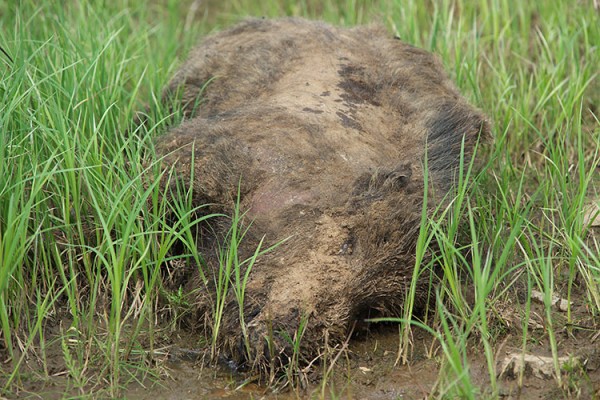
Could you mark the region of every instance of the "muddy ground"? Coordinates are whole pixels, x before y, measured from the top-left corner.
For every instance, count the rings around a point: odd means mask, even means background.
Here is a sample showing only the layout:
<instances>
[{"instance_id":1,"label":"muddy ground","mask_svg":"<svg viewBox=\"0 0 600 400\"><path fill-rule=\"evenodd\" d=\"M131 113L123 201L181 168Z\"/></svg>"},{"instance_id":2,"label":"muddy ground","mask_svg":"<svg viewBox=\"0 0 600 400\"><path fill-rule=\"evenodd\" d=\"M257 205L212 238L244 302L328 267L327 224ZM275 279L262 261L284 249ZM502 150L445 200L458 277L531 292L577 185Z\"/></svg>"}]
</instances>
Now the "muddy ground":
<instances>
[{"instance_id":1,"label":"muddy ground","mask_svg":"<svg viewBox=\"0 0 600 400\"><path fill-rule=\"evenodd\" d=\"M439 342L428 333L418 328L413 329L413 346L409 364L401 365L397 363L399 337L398 328L395 324L379 324L346 342L344 346L330 350L328 359L308 374L295 381L302 387L292 388L285 385L283 377L271 387L258 385L256 376L232 371L225 362L215 366L209 363L210 354L200 343L197 335L183 329L174 332L166 327L157 331L158 342L152 368L155 376L138 374L137 379L123 388L122 398L135 400L148 399L263 399L267 400L316 399L377 399L384 400L437 398L440 394L437 386L444 357ZM551 357L551 351L543 321L544 307L534 302L532 306L526 355L538 358L542 363L527 363L521 384L512 365L504 365L511 355L522 353L523 339L521 328L524 305L508 303L498 307L500 315L492 320L494 329L503 331L493 344L498 375L505 366L504 374L498 377L499 398L512 399L600 399L600 332L585 306L585 297L580 293L575 293L573 299L572 324L566 325L566 313L556 308L554 315L559 356L577 358L577 362L563 370L561 387L552 376L544 374L543 357ZM38 359L29 358L23 368L21 391L7 398L52 399L88 396L92 398L108 398L101 381L85 385L81 390L67 385L67 373L60 344L54 340L47 350L47 369L50 377L45 378ZM480 391L476 398L495 398L490 390L490 379L482 345L478 337L471 337L466 351L471 381Z\"/></svg>"},{"instance_id":2,"label":"muddy ground","mask_svg":"<svg viewBox=\"0 0 600 400\"><path fill-rule=\"evenodd\" d=\"M151 388L131 385L126 392L127 399L197 399L201 398L254 399L377 399L381 400L438 398L441 394L437 385L444 358L440 343L422 329L413 328L413 347L408 365L398 363L399 332L397 326L390 324L379 324L349 341L339 350L331 350L329 360L313 374L304 377L303 388L275 390L257 385L251 376L233 373L223 364L217 369L203 366L203 351L190 350L183 338L171 347L162 364L163 379ZM494 348L499 398L512 399L595 399L600 398L600 332L586 308L584 295L580 293L573 297L572 324L566 324L566 313L557 307L554 316L559 357L570 357L574 362L564 367L561 386L551 374L551 368L547 363L552 355L542 317L544 313L543 306L533 301L530 319L527 323L529 331L526 354L535 360L526 362L522 380L514 363L507 363L513 356L522 354L523 343L522 326L523 304L508 302L498 307L501 316L491 319L495 329L504 331L493 344ZM466 352L471 381L480 391L475 398L497 398L491 391L487 364L480 340L474 337L469 340ZM523 297L515 292L513 298ZM333 367L330 361L337 357ZM323 383L323 375L329 376ZM450 375L449 380L456 379Z\"/></svg>"}]
</instances>

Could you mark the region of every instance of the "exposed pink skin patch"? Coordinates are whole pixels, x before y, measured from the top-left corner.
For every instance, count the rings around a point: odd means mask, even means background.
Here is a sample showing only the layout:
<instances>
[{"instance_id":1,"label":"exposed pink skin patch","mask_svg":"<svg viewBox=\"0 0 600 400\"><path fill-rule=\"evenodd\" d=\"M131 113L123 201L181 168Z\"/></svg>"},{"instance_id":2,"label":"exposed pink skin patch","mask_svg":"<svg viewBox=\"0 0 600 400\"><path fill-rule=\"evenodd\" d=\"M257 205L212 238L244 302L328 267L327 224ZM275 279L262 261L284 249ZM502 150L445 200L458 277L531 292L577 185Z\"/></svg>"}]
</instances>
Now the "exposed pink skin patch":
<instances>
[{"instance_id":1,"label":"exposed pink skin patch","mask_svg":"<svg viewBox=\"0 0 600 400\"><path fill-rule=\"evenodd\" d=\"M254 194L250 203L248 214L251 217L270 215L296 204L307 204L312 203L315 199L315 195L310 191L303 191L291 190L283 185L276 184L272 186L268 185L257 190Z\"/></svg>"}]
</instances>

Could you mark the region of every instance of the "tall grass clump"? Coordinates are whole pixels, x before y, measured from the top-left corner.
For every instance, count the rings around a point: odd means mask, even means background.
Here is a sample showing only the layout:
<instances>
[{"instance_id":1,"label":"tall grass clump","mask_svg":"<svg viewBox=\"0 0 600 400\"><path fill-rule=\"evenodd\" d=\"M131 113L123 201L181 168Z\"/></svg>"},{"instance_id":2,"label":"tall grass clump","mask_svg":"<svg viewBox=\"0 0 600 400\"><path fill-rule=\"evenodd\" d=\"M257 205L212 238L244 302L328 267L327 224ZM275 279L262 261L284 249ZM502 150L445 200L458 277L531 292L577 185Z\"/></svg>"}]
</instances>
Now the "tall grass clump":
<instances>
[{"instance_id":1,"label":"tall grass clump","mask_svg":"<svg viewBox=\"0 0 600 400\"><path fill-rule=\"evenodd\" d=\"M172 261L170 249L176 242L186 247L190 266L199 262L193 235L194 225L209 217L198 218L184 196L177 199L162 190L158 183L170 176L152 156L152 137L179 117L156 103L156 112L145 127L131 127L135 111L141 108L137 97L154 98L177 64L177 53L189 47L202 24L182 28L177 18L156 23L156 17L175 12L166 6L112 2L101 5L81 0L69 8L57 3L25 1L0 5L0 44L11 57L0 64L0 326L1 382L3 391L16 393L27 384L23 360L36 375L40 371L48 377L49 371L63 368L81 392L104 388L113 396L122 384L145 371L142 354L151 354L153 328L156 318L155 302L161 276ZM48 354L58 351L64 355L65 366L48 365ZM179 217L177 225L167 223L172 214ZM99 371L89 379L89 370ZM154 43L158 37L170 39Z\"/></svg>"},{"instance_id":2,"label":"tall grass clump","mask_svg":"<svg viewBox=\"0 0 600 400\"><path fill-rule=\"evenodd\" d=\"M571 349L560 349L556 332L574 322L572 304L585 301L592 322L598 315L598 242L591 227L585 225L587 204L598 201L598 173L600 145L600 126L597 113L600 96L598 73L600 29L592 16L597 14L592 3L546 2L522 3L494 0L476 4L461 1L385 3L389 23L403 39L438 53L465 94L482 107L491 117L493 138L478 157L485 159L482 173L456 177L457 191L448 206L420 224L422 237L431 244L434 256L431 265L442 270L436 300L438 311L431 322L443 332L438 338L443 349L456 349L444 354L440 376L436 389L440 397L463 397L477 392L470 377L470 364L477 361L468 349L471 345L484 355L489 377L485 387L478 391L492 397L498 396L496 348L514 321L507 319L505 311L509 304L526 317L532 308L531 290L542 292L545 333L535 340L547 341L553 358L557 387L564 388L563 375L558 359ZM532 350L531 331L525 322L521 328L523 354ZM556 313L555 295L567 299L566 319ZM414 320L412 314L405 312L402 322L407 324ZM576 291L585 295L574 298Z\"/></svg>"}]
</instances>

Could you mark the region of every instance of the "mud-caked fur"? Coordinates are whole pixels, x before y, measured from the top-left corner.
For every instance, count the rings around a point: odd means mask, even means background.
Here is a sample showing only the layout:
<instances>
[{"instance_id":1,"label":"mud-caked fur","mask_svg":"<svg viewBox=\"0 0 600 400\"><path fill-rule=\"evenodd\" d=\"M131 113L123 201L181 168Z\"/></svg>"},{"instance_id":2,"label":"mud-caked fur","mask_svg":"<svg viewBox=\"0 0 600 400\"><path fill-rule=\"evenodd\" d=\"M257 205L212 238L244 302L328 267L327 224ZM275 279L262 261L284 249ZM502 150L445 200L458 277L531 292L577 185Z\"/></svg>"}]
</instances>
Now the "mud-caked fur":
<instances>
[{"instance_id":1,"label":"mud-caked fur","mask_svg":"<svg viewBox=\"0 0 600 400\"><path fill-rule=\"evenodd\" d=\"M391 316L400 314L412 276L424 191L424 158L427 153L430 186L428 205L434 209L453 187L463 144L467 161L481 133L488 131L484 116L461 97L434 55L400 41L380 27L337 28L324 23L297 19L251 19L223 32L207 37L192 53L165 90L165 99L179 92L189 119L158 140L157 147L167 163L189 178L192 159L194 203L214 203L231 215L239 187L245 225L252 223L240 250L245 257L251 255L263 236L269 244L290 238L254 264L246 291L245 320L249 330L251 353L246 355L238 318L238 306L231 293L220 338L223 354L251 365L285 360L291 350L282 332L293 338L302 318L308 319L301 347L306 360L323 348L325 336L332 342L343 341L355 322L368 315ZM198 299L199 319L211 314L210 288L202 289ZM417 288L417 305L424 305L428 295L428 275ZM216 248L205 249L210 271L217 269ZM210 243L223 242L227 226L215 229L220 239ZM267 346L269 335L275 348ZM199 285L196 279L188 287Z\"/></svg>"}]
</instances>

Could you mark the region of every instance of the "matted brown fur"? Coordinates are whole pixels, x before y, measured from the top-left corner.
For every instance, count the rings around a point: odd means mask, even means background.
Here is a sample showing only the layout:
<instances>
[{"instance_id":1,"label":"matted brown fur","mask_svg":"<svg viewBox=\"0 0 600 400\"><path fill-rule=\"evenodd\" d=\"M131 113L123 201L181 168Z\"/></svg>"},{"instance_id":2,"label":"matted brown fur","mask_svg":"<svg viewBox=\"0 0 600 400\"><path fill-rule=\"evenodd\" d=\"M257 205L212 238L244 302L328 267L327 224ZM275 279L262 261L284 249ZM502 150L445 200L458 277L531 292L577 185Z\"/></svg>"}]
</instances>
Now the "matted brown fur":
<instances>
[{"instance_id":1,"label":"matted brown fur","mask_svg":"<svg viewBox=\"0 0 600 400\"><path fill-rule=\"evenodd\" d=\"M182 175L189 175L193 153L195 158L193 187L195 204L214 203L224 212L231 214L241 178L241 208L246 211L245 223L253 222L240 250L244 256L250 256L263 236L270 244L289 237L288 241L260 259L250 274L244 313L252 349L250 356L245 354L235 298L230 294L220 343L225 354L241 362L249 357L252 365L286 359L291 350L282 331L293 337L303 315L309 319L302 343L302 355L309 359L323 347L325 337L334 342L343 340L355 322L372 313L381 316L399 315L414 267L424 190L423 163L426 146L432 189L429 201L434 208L454 184L463 138L467 160L481 132L487 129L484 117L461 97L434 55L398 40L381 27L337 28L324 23L299 19L252 19L203 40L168 85L165 97L180 89L189 119L158 140L157 149ZM198 298L199 319L211 309L210 289L202 289ZM428 276L417 289L417 305L426 303ZM216 270L216 249L208 249L209 269ZM214 233L222 239L228 227L223 226ZM271 335L275 348L267 347L267 337ZM195 108L202 87L201 105Z\"/></svg>"}]
</instances>

